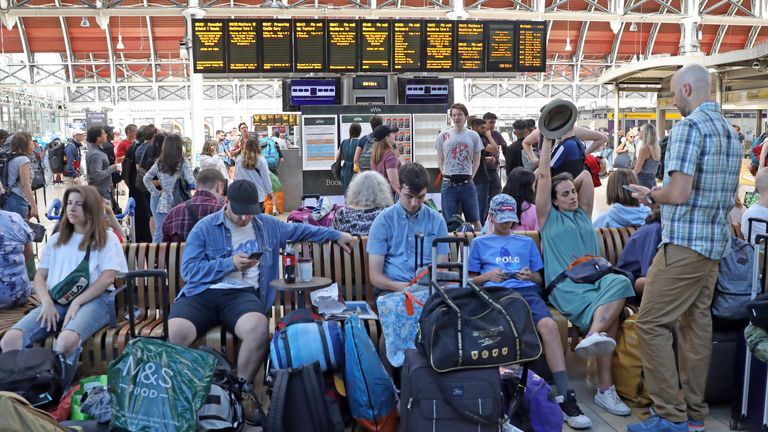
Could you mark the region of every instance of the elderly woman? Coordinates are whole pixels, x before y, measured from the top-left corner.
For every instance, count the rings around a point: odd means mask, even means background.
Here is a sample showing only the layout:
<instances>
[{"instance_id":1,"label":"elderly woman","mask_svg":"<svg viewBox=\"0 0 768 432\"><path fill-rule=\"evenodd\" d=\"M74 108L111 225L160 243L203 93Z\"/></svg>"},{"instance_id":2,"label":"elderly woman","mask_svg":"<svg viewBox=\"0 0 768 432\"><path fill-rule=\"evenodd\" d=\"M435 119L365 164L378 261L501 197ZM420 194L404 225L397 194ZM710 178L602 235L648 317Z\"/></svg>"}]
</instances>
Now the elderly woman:
<instances>
[{"instance_id":1,"label":"elderly woman","mask_svg":"<svg viewBox=\"0 0 768 432\"><path fill-rule=\"evenodd\" d=\"M345 199L345 206L336 212L333 225L334 229L354 235L367 236L374 220L384 208L393 205L389 183L381 175L372 171L366 171L354 178L348 187Z\"/></svg>"}]
</instances>

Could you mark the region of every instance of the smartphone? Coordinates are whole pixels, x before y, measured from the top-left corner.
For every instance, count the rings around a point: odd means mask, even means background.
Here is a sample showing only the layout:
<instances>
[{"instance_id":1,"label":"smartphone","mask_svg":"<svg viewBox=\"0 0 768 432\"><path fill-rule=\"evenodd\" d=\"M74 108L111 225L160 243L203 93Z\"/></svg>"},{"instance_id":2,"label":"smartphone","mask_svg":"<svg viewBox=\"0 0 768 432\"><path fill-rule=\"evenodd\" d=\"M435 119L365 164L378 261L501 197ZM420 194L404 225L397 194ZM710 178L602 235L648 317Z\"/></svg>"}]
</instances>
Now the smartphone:
<instances>
[{"instance_id":1,"label":"smartphone","mask_svg":"<svg viewBox=\"0 0 768 432\"><path fill-rule=\"evenodd\" d=\"M504 272L503 275L505 278L506 279L516 278L519 273L520 272Z\"/></svg>"},{"instance_id":2,"label":"smartphone","mask_svg":"<svg viewBox=\"0 0 768 432\"><path fill-rule=\"evenodd\" d=\"M263 252L259 251L253 253L248 256L248 259L252 260L255 259L260 259L263 254Z\"/></svg>"},{"instance_id":3,"label":"smartphone","mask_svg":"<svg viewBox=\"0 0 768 432\"><path fill-rule=\"evenodd\" d=\"M623 188L633 193L639 192L639 191L627 185L622 185Z\"/></svg>"}]
</instances>

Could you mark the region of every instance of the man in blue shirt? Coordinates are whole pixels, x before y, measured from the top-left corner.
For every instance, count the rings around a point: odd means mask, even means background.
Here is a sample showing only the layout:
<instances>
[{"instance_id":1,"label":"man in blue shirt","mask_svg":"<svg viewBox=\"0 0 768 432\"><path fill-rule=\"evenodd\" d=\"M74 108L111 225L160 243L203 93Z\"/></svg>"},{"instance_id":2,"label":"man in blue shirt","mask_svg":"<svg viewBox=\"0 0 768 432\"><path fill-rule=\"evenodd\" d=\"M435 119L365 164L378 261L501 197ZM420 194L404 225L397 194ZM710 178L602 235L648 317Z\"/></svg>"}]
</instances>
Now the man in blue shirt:
<instances>
[{"instance_id":1,"label":"man in blue shirt","mask_svg":"<svg viewBox=\"0 0 768 432\"><path fill-rule=\"evenodd\" d=\"M431 244L433 239L448 236L446 224L441 215L423 204L426 198L429 176L425 168L417 163L409 163L402 166L399 171L399 177L401 189L398 203L382 211L375 219L370 229L367 247L369 258L369 275L376 294L401 291L410 285L415 275L414 269L416 264L415 236L418 232L424 235L425 247L421 254L425 265L431 263ZM438 261L446 261L448 256L448 244L439 244Z\"/></svg>"},{"instance_id":2,"label":"man in blue shirt","mask_svg":"<svg viewBox=\"0 0 768 432\"><path fill-rule=\"evenodd\" d=\"M224 208L200 220L189 234L182 256L181 275L186 284L171 308L169 316L169 339L172 343L188 346L217 324L221 324L241 340L236 370L244 386L243 404L247 422L257 421L255 397L252 391L252 382L266 355L268 344L268 320L266 316L275 299L275 290L268 284L279 277L279 250L289 241L336 242L349 253L352 236L330 229L304 224L287 224L271 216L260 214L259 197L255 184L245 180L232 182L229 188ZM252 254L262 252L260 258Z\"/></svg>"}]
</instances>

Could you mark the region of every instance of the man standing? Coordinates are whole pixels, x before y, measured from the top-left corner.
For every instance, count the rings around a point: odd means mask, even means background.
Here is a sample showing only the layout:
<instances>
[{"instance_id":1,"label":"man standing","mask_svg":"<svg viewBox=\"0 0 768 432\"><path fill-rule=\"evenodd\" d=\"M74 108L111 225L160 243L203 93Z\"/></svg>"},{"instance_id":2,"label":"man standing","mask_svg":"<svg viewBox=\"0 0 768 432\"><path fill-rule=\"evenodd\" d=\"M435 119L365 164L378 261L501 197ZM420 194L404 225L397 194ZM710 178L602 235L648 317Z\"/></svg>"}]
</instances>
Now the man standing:
<instances>
[{"instance_id":1,"label":"man standing","mask_svg":"<svg viewBox=\"0 0 768 432\"><path fill-rule=\"evenodd\" d=\"M162 242L184 242L195 224L204 217L221 209L223 205L221 201L227 181L222 173L216 169L208 168L200 171L196 178L196 188L194 196L190 200L173 207L166 216L162 226Z\"/></svg>"},{"instance_id":2,"label":"man standing","mask_svg":"<svg viewBox=\"0 0 768 432\"><path fill-rule=\"evenodd\" d=\"M116 147L115 151L116 163L122 163L125 158L127 152L136 139L137 125L133 124L130 124L125 127L126 136L124 140L120 141Z\"/></svg>"},{"instance_id":3,"label":"man standing","mask_svg":"<svg viewBox=\"0 0 768 432\"><path fill-rule=\"evenodd\" d=\"M706 68L696 63L680 69L669 82L674 104L685 118L673 126L666 155L664 185L650 190L642 186L632 185L636 192L632 195L639 200L662 204L662 242L648 273L637 324L642 363L649 395L654 404L655 413L644 422L628 425L627 432L685 432L689 430L704 430L704 418L709 413L704 394L711 353L712 326L710 309L720 260L728 249L731 229L728 223L728 213L733 208L737 192L742 150L738 137L723 117L719 105L710 99L710 76ZM678 361L675 357L672 333L677 326Z\"/></svg>"},{"instance_id":4,"label":"man standing","mask_svg":"<svg viewBox=\"0 0 768 432\"><path fill-rule=\"evenodd\" d=\"M468 110L463 104L457 103L451 106L450 114L454 127L440 133L437 137L435 145L438 161L438 166L443 175L441 191L441 201L443 213L446 222L457 213L460 205L463 210L465 221L473 224L476 232L480 232L481 228L476 188L472 179L479 168L481 161L482 142L479 135L475 132L467 129L465 125L468 115Z\"/></svg>"},{"instance_id":5,"label":"man standing","mask_svg":"<svg viewBox=\"0 0 768 432\"><path fill-rule=\"evenodd\" d=\"M507 177L510 173L514 168L523 166L522 153L523 148L522 143L527 134L526 135L527 124L525 120L516 120L513 124L513 133L516 139L511 145L507 146L504 153L505 157L505 166Z\"/></svg>"},{"instance_id":6,"label":"man standing","mask_svg":"<svg viewBox=\"0 0 768 432\"><path fill-rule=\"evenodd\" d=\"M488 209L488 204L493 197L500 193L502 188L499 171L500 165L500 155L507 150L507 143L501 134L495 129L497 117L494 113L488 112L482 116L485 123L485 130L484 135L487 141L485 150L490 153L484 160L489 178L489 200L484 207ZM489 150L489 147L496 147L495 151ZM493 161L490 161L489 157L493 157Z\"/></svg>"},{"instance_id":7,"label":"man standing","mask_svg":"<svg viewBox=\"0 0 768 432\"><path fill-rule=\"evenodd\" d=\"M494 158L488 149L498 148L495 144L489 143L486 126L486 121L480 118L474 117L469 120L469 127L480 136L484 148L481 152L481 157L484 161L477 170L473 178L477 194L479 215L481 223L485 223L489 201L489 193L492 182L489 178L491 176L492 168L488 168L488 164L484 163L487 158Z\"/></svg>"},{"instance_id":8,"label":"man standing","mask_svg":"<svg viewBox=\"0 0 768 432\"><path fill-rule=\"evenodd\" d=\"M355 150L354 161L355 172L361 172L370 170L370 166L371 152L375 139L372 132L371 133L362 137L358 140L357 147ZM372 115L369 121L372 131L377 127L383 124L383 119L377 115Z\"/></svg>"},{"instance_id":9,"label":"man standing","mask_svg":"<svg viewBox=\"0 0 768 432\"><path fill-rule=\"evenodd\" d=\"M81 174L81 143L84 137L84 131L78 128L73 131L71 139L67 143L65 147L65 152L67 163L64 173L64 184L68 187L80 183L79 178Z\"/></svg>"},{"instance_id":10,"label":"man standing","mask_svg":"<svg viewBox=\"0 0 768 432\"><path fill-rule=\"evenodd\" d=\"M112 173L117 171L118 164L110 165L108 156L103 147L107 140L107 135L103 128L99 126L93 126L87 131L88 149L86 159L88 184L96 188L100 195L112 202L112 192L113 186L112 177Z\"/></svg>"}]
</instances>

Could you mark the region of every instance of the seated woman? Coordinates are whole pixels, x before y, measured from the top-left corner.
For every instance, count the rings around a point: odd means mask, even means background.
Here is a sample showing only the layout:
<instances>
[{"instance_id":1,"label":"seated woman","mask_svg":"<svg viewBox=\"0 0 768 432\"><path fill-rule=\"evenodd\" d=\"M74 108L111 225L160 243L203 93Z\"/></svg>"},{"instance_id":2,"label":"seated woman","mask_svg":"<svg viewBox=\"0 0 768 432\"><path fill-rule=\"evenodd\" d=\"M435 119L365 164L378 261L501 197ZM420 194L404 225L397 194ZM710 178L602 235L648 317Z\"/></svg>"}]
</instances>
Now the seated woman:
<instances>
[{"instance_id":1,"label":"seated woman","mask_svg":"<svg viewBox=\"0 0 768 432\"><path fill-rule=\"evenodd\" d=\"M656 205L646 219L644 225L631 235L621 254L616 266L621 269L632 273L635 279L634 284L634 288L638 297L642 296L648 270L655 256L661 241L660 206Z\"/></svg>"},{"instance_id":2,"label":"seated woman","mask_svg":"<svg viewBox=\"0 0 768 432\"><path fill-rule=\"evenodd\" d=\"M611 207L604 213L595 219L592 225L596 228L614 228L634 226L644 225L646 217L650 214L651 210L636 199L631 196L632 192L623 187L632 184L638 184L637 178L631 170L627 169L617 169L609 175L606 193L607 201Z\"/></svg>"},{"instance_id":3,"label":"seated woman","mask_svg":"<svg viewBox=\"0 0 768 432\"><path fill-rule=\"evenodd\" d=\"M612 379L612 366L615 338L619 328L619 316L623 309L626 299L635 296L631 283L624 275L608 274L592 284L584 284L566 279L556 285L547 299L575 326L588 334L575 348L577 354L585 356L596 356L599 389L595 397L595 403L615 415L628 415L632 412L621 400L617 394ZM541 151L540 168L537 173L538 187L536 197L536 209L541 229L542 247L544 254L545 287L563 272L575 258L587 255L601 255L590 219L591 207L577 191L570 173L563 173L551 178L549 167L553 141L545 138ZM571 411L565 413L567 421L582 414L575 402L575 398L570 393L566 399L566 407Z\"/></svg>"},{"instance_id":4,"label":"seated woman","mask_svg":"<svg viewBox=\"0 0 768 432\"><path fill-rule=\"evenodd\" d=\"M479 285L499 286L515 290L524 298L530 307L537 330L541 336L548 366L553 374L558 394L562 397L561 407L568 418L568 424L575 428L587 428L591 426L591 420L580 411L576 404L574 391L570 387L565 367L565 359L558 328L540 294L540 288L543 282L540 272L543 267L541 255L537 247L531 238L511 233L512 225L519 222L516 201L510 196L503 193L494 197L490 202L489 217L493 224L493 231L472 241L470 250L468 267L474 283Z\"/></svg>"},{"instance_id":5,"label":"seated woman","mask_svg":"<svg viewBox=\"0 0 768 432\"><path fill-rule=\"evenodd\" d=\"M62 217L59 223L59 232L51 236L42 254L34 280L34 287L41 304L26 315L9 330L0 341L0 348L3 352L23 349L55 332L60 331L53 345L53 351L64 354L69 364L74 366L81 351L80 345L108 323L110 313L109 309L108 292L114 289L113 284L115 277L127 272L127 262L117 237L108 229L104 220L104 204L102 198L93 186L78 185L68 188L63 195Z\"/></svg>"},{"instance_id":6,"label":"seated woman","mask_svg":"<svg viewBox=\"0 0 768 432\"><path fill-rule=\"evenodd\" d=\"M535 176L534 172L523 167L516 167L509 174L505 185L502 192L512 197L515 201L517 206L516 209L517 221L512 224L511 231L539 231L540 228L536 214L534 183L535 183ZM490 233L495 232L490 214L483 229L483 233Z\"/></svg>"},{"instance_id":7,"label":"seated woman","mask_svg":"<svg viewBox=\"0 0 768 432\"><path fill-rule=\"evenodd\" d=\"M25 304L31 292L32 288L25 263L33 254L32 243L34 234L22 217L14 212L0 210L0 224L3 228L0 232L0 310L14 308ZM0 195L4 194L4 188L0 182Z\"/></svg>"},{"instance_id":8,"label":"seated woman","mask_svg":"<svg viewBox=\"0 0 768 432\"><path fill-rule=\"evenodd\" d=\"M354 178L348 187L345 198L345 206L336 212L333 223L333 228L338 231L347 232L354 236L367 236L373 222L382 210L393 205L392 197L389 184L382 176L373 171L366 171Z\"/></svg>"}]
</instances>

